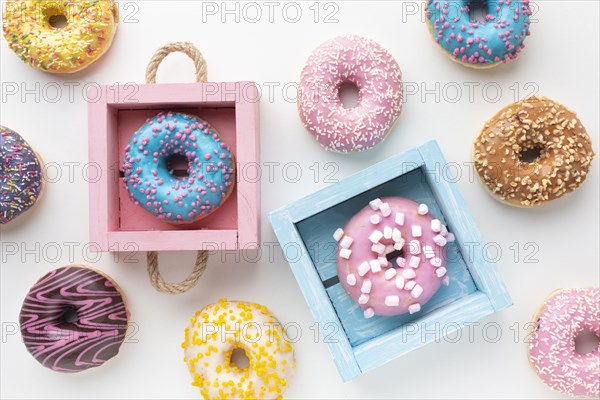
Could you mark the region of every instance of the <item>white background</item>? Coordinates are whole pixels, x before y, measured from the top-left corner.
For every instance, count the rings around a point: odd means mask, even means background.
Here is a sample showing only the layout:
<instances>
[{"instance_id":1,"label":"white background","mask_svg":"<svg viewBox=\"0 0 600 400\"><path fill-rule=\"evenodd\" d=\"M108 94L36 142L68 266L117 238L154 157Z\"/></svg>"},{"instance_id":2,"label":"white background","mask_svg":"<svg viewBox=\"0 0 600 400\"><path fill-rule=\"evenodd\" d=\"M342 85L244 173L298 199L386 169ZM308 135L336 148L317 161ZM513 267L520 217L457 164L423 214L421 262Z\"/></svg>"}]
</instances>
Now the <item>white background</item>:
<instances>
[{"instance_id":1,"label":"white background","mask_svg":"<svg viewBox=\"0 0 600 400\"><path fill-rule=\"evenodd\" d=\"M1 389L2 398L195 398L200 396L190 382L180 346L187 321L194 311L222 297L264 303L285 323L296 322L302 329L302 338L295 344L298 372L285 396L289 398L560 398L540 382L528 364L524 327L549 293L556 288L599 285L599 175L597 158L585 184L570 196L533 210L514 209L493 200L474 179L469 168L471 143L486 120L505 105L534 91L560 101L578 112L598 151L599 61L598 1L537 1L532 32L518 61L486 71L472 70L453 63L439 52L420 16L411 12L423 3L360 1L340 2L326 9L322 2L317 22L310 2L299 3L303 15L298 23L290 23L294 9L285 14L278 2L271 22L263 2L261 22L244 21L243 4L238 5L241 17L203 14L202 3L194 1L153 1L121 2L121 21L116 39L109 53L92 68L71 76L54 76L28 68L2 42L0 55L3 91L1 123L23 134L47 162L62 166L62 175L49 184L42 200L18 225L2 230L1 307L2 332ZM81 172L87 160L87 109L81 86L88 81L102 84L143 82L147 61L158 47L170 41L193 41L208 59L209 81L255 80L263 90L261 105L261 162L281 163L270 177L265 169L262 184L262 241L271 245L276 240L266 218L266 213L326 186L324 164L331 161L340 167L333 176L336 180L435 138L449 161L462 165L459 186L485 238L503 251L497 263L513 298L514 306L484 320L472 333L464 329L455 344L447 339L424 347L348 383L342 383L323 338L315 337L312 315L280 250L271 258L266 250L256 264L232 254L211 256L207 272L198 287L179 297L157 294L147 280L144 254L133 255L133 262L120 255L87 253L83 247L88 241L88 186ZM396 56L408 87L417 94L408 95L400 121L384 145L364 154L345 156L324 152L303 129L296 112L294 85L311 50L327 39L348 32L373 38ZM74 262L91 265L110 274L126 293L134 322L139 328L118 355L99 369L65 376L41 367L27 352L15 330L22 300L34 281L49 270ZM192 65L183 56L173 55L164 62L158 74L158 82L193 81ZM171 253L160 257L164 277L174 280L184 278L194 261L194 253ZM291 161L301 164L302 177L296 182L294 167L282 168ZM336 9L333 23L324 23L325 13ZM19 254L7 254L7 246L17 244ZM469 99L468 82L477 86ZM246 17L255 18L255 9L247 9ZM281 88L287 83L293 84L287 95ZM525 257L538 247L529 264ZM69 177L68 164L73 163L73 177ZM68 87L76 84L72 99ZM493 81L486 94L482 86ZM457 101L457 86L463 90ZM211 3L222 10L222 2ZM267 87L274 86L271 99Z\"/></svg>"}]
</instances>

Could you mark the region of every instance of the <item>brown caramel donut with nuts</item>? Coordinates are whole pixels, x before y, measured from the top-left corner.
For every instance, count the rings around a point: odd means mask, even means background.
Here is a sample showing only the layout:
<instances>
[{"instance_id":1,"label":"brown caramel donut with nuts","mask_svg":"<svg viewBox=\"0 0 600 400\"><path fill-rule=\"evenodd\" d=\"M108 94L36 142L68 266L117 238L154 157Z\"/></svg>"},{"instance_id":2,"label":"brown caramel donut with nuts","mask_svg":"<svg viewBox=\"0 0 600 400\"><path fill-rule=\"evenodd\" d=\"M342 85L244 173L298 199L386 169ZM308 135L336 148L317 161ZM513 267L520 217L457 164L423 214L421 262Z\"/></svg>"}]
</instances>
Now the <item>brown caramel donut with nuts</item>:
<instances>
[{"instance_id":1,"label":"brown caramel donut with nuts","mask_svg":"<svg viewBox=\"0 0 600 400\"><path fill-rule=\"evenodd\" d=\"M568 194L580 186L588 174L594 154L588 134L575 113L559 103L544 97L532 97L505 107L486 123L474 144L474 162L475 168L483 184L495 198L512 206L525 207L535 207Z\"/></svg>"}]
</instances>

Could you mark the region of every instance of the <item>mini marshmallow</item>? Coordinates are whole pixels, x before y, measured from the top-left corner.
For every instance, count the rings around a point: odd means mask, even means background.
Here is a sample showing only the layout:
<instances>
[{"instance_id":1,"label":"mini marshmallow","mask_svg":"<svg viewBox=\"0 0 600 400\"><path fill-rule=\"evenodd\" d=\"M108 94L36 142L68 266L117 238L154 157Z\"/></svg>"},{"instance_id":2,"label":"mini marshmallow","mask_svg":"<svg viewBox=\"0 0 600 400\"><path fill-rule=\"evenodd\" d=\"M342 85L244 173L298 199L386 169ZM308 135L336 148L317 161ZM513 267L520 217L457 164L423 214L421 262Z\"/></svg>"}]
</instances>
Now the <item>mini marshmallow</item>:
<instances>
[{"instance_id":1,"label":"mini marshmallow","mask_svg":"<svg viewBox=\"0 0 600 400\"><path fill-rule=\"evenodd\" d=\"M375 225L379 224L380 223L382 219L380 215L378 214L373 214L370 218L370 222Z\"/></svg>"},{"instance_id":2,"label":"mini marshmallow","mask_svg":"<svg viewBox=\"0 0 600 400\"><path fill-rule=\"evenodd\" d=\"M425 204L420 204L417 211L419 215L426 215L429 211L428 206Z\"/></svg>"},{"instance_id":3,"label":"mini marshmallow","mask_svg":"<svg viewBox=\"0 0 600 400\"><path fill-rule=\"evenodd\" d=\"M375 211L379 210L381 205L382 205L382 201L378 198L375 199L369 202L369 206Z\"/></svg>"},{"instance_id":4,"label":"mini marshmallow","mask_svg":"<svg viewBox=\"0 0 600 400\"><path fill-rule=\"evenodd\" d=\"M352 251L348 249L343 249L345 248L341 249L339 254L340 256L341 257L345 259L349 259L350 255L351 255Z\"/></svg>"},{"instance_id":5,"label":"mini marshmallow","mask_svg":"<svg viewBox=\"0 0 600 400\"><path fill-rule=\"evenodd\" d=\"M433 240L438 246L442 247L446 245L447 244L447 240L444 236L440 235L436 235Z\"/></svg>"},{"instance_id":6,"label":"mini marshmallow","mask_svg":"<svg viewBox=\"0 0 600 400\"><path fill-rule=\"evenodd\" d=\"M406 269L402 271L402 277L408 280L408 279L412 279L416 277L416 274L414 270L412 269Z\"/></svg>"},{"instance_id":7,"label":"mini marshmallow","mask_svg":"<svg viewBox=\"0 0 600 400\"><path fill-rule=\"evenodd\" d=\"M403 239L399 239L401 240L395 243L394 243L393 247L394 249L399 251L403 249L405 242Z\"/></svg>"},{"instance_id":8,"label":"mini marshmallow","mask_svg":"<svg viewBox=\"0 0 600 400\"><path fill-rule=\"evenodd\" d=\"M429 259L434 257L435 255L435 253L434 249L430 246L429 245L425 245L423 248L423 252L425 256L426 259Z\"/></svg>"},{"instance_id":9,"label":"mini marshmallow","mask_svg":"<svg viewBox=\"0 0 600 400\"><path fill-rule=\"evenodd\" d=\"M423 287L418 284L417 283L411 291L411 296L416 299L420 297L423 292Z\"/></svg>"},{"instance_id":10,"label":"mini marshmallow","mask_svg":"<svg viewBox=\"0 0 600 400\"><path fill-rule=\"evenodd\" d=\"M447 242L454 242L455 240L455 235L451 233L448 233L446 238Z\"/></svg>"},{"instance_id":11,"label":"mini marshmallow","mask_svg":"<svg viewBox=\"0 0 600 400\"><path fill-rule=\"evenodd\" d=\"M419 303L417 303L410 305L408 308L409 313L412 314L413 314L420 311L421 309L421 307Z\"/></svg>"},{"instance_id":12,"label":"mini marshmallow","mask_svg":"<svg viewBox=\"0 0 600 400\"><path fill-rule=\"evenodd\" d=\"M392 253L394 250L394 246L392 245L387 245L385 251L385 253L386 255Z\"/></svg>"},{"instance_id":13,"label":"mini marshmallow","mask_svg":"<svg viewBox=\"0 0 600 400\"><path fill-rule=\"evenodd\" d=\"M377 259L381 267L388 267L389 262L388 261L386 257L382 256L381 256Z\"/></svg>"},{"instance_id":14,"label":"mini marshmallow","mask_svg":"<svg viewBox=\"0 0 600 400\"><path fill-rule=\"evenodd\" d=\"M402 276L397 276L396 279L396 287L399 289L403 289L404 287L405 282Z\"/></svg>"},{"instance_id":15,"label":"mini marshmallow","mask_svg":"<svg viewBox=\"0 0 600 400\"><path fill-rule=\"evenodd\" d=\"M394 227L391 237L395 243L397 243L403 240L401 235L401 231L399 229L395 228Z\"/></svg>"},{"instance_id":16,"label":"mini marshmallow","mask_svg":"<svg viewBox=\"0 0 600 400\"><path fill-rule=\"evenodd\" d=\"M448 231L446 226L444 225L442 225L441 229L441 233L443 236L447 236L449 232Z\"/></svg>"},{"instance_id":17,"label":"mini marshmallow","mask_svg":"<svg viewBox=\"0 0 600 400\"><path fill-rule=\"evenodd\" d=\"M387 239L391 239L392 237L392 228L388 226L387 225L384 229L384 238Z\"/></svg>"},{"instance_id":18,"label":"mini marshmallow","mask_svg":"<svg viewBox=\"0 0 600 400\"><path fill-rule=\"evenodd\" d=\"M390 207L388 203L382 203L379 208L382 213L383 217L387 217L392 214L390 213L392 212Z\"/></svg>"},{"instance_id":19,"label":"mini marshmallow","mask_svg":"<svg viewBox=\"0 0 600 400\"><path fill-rule=\"evenodd\" d=\"M371 272L376 273L381 271L381 266L378 260L376 259L374 259L369 262L371 268Z\"/></svg>"},{"instance_id":20,"label":"mini marshmallow","mask_svg":"<svg viewBox=\"0 0 600 400\"><path fill-rule=\"evenodd\" d=\"M348 274L347 277L346 282L347 280L348 285L353 286L355 286L357 281L355 275L352 274Z\"/></svg>"},{"instance_id":21,"label":"mini marshmallow","mask_svg":"<svg viewBox=\"0 0 600 400\"><path fill-rule=\"evenodd\" d=\"M354 240L354 239L348 236L344 236L340 243L340 245L342 248L349 249L352 244Z\"/></svg>"},{"instance_id":22,"label":"mini marshmallow","mask_svg":"<svg viewBox=\"0 0 600 400\"><path fill-rule=\"evenodd\" d=\"M334 232L333 237L337 243L338 243L344 234L344 232L342 228L339 228Z\"/></svg>"},{"instance_id":23,"label":"mini marshmallow","mask_svg":"<svg viewBox=\"0 0 600 400\"><path fill-rule=\"evenodd\" d=\"M445 267L439 267L441 268L437 268L435 272L437 277L441 278L442 277L446 275L447 271Z\"/></svg>"},{"instance_id":24,"label":"mini marshmallow","mask_svg":"<svg viewBox=\"0 0 600 400\"><path fill-rule=\"evenodd\" d=\"M442 264L442 259L438 257L435 257L430 260L431 265L435 267L440 267Z\"/></svg>"},{"instance_id":25,"label":"mini marshmallow","mask_svg":"<svg viewBox=\"0 0 600 400\"><path fill-rule=\"evenodd\" d=\"M403 226L404 224L405 218L404 213L400 212L397 212L395 218L395 223L400 226Z\"/></svg>"},{"instance_id":26,"label":"mini marshmallow","mask_svg":"<svg viewBox=\"0 0 600 400\"><path fill-rule=\"evenodd\" d=\"M399 296L386 296L385 300L385 304L386 306L395 307L399 305Z\"/></svg>"},{"instance_id":27,"label":"mini marshmallow","mask_svg":"<svg viewBox=\"0 0 600 400\"><path fill-rule=\"evenodd\" d=\"M361 287L361 292L365 294L369 294L371 291L372 285L371 281L367 279L367 280L364 281Z\"/></svg>"},{"instance_id":28,"label":"mini marshmallow","mask_svg":"<svg viewBox=\"0 0 600 400\"><path fill-rule=\"evenodd\" d=\"M384 275L386 280L390 280L394 277L396 276L397 272L395 268L390 268L386 270Z\"/></svg>"},{"instance_id":29,"label":"mini marshmallow","mask_svg":"<svg viewBox=\"0 0 600 400\"><path fill-rule=\"evenodd\" d=\"M370 267L369 263L365 261L358 266L358 272L361 277L365 275L369 270L370 272Z\"/></svg>"},{"instance_id":30,"label":"mini marshmallow","mask_svg":"<svg viewBox=\"0 0 600 400\"><path fill-rule=\"evenodd\" d=\"M416 255L421 253L421 245L419 241L417 240L411 240L409 243L409 250L410 254Z\"/></svg>"},{"instance_id":31,"label":"mini marshmallow","mask_svg":"<svg viewBox=\"0 0 600 400\"><path fill-rule=\"evenodd\" d=\"M421 237L422 235L422 227L419 225L413 225L412 228L412 236L415 237Z\"/></svg>"},{"instance_id":32,"label":"mini marshmallow","mask_svg":"<svg viewBox=\"0 0 600 400\"><path fill-rule=\"evenodd\" d=\"M416 283L416 282L411 280L411 281L406 282L404 289L410 291L415 287Z\"/></svg>"},{"instance_id":33,"label":"mini marshmallow","mask_svg":"<svg viewBox=\"0 0 600 400\"><path fill-rule=\"evenodd\" d=\"M396 260L397 265L400 267L405 267L406 265L406 259L403 257L398 257Z\"/></svg>"},{"instance_id":34,"label":"mini marshmallow","mask_svg":"<svg viewBox=\"0 0 600 400\"><path fill-rule=\"evenodd\" d=\"M383 236L383 234L381 231L377 230L374 230L369 237L369 239L373 244L379 243L379 242Z\"/></svg>"},{"instance_id":35,"label":"mini marshmallow","mask_svg":"<svg viewBox=\"0 0 600 400\"><path fill-rule=\"evenodd\" d=\"M421 261L420 257L412 256L408 264L411 267L416 269L417 268L418 268Z\"/></svg>"},{"instance_id":36,"label":"mini marshmallow","mask_svg":"<svg viewBox=\"0 0 600 400\"><path fill-rule=\"evenodd\" d=\"M380 243L376 243L371 246L371 250L376 253L380 255L384 254L385 250L386 250L386 246Z\"/></svg>"},{"instance_id":37,"label":"mini marshmallow","mask_svg":"<svg viewBox=\"0 0 600 400\"><path fill-rule=\"evenodd\" d=\"M367 319L372 318L375 314L373 308L367 308L364 312L364 317Z\"/></svg>"},{"instance_id":38,"label":"mini marshmallow","mask_svg":"<svg viewBox=\"0 0 600 400\"><path fill-rule=\"evenodd\" d=\"M446 286L449 286L449 278L446 274L442 280L442 284Z\"/></svg>"},{"instance_id":39,"label":"mini marshmallow","mask_svg":"<svg viewBox=\"0 0 600 400\"><path fill-rule=\"evenodd\" d=\"M431 222L431 229L432 231L437 233L441 232L442 226L442 224L440 220L438 219L433 219Z\"/></svg>"},{"instance_id":40,"label":"mini marshmallow","mask_svg":"<svg viewBox=\"0 0 600 400\"><path fill-rule=\"evenodd\" d=\"M366 304L369 300L369 295L365 294L361 294L358 300L359 304Z\"/></svg>"}]
</instances>

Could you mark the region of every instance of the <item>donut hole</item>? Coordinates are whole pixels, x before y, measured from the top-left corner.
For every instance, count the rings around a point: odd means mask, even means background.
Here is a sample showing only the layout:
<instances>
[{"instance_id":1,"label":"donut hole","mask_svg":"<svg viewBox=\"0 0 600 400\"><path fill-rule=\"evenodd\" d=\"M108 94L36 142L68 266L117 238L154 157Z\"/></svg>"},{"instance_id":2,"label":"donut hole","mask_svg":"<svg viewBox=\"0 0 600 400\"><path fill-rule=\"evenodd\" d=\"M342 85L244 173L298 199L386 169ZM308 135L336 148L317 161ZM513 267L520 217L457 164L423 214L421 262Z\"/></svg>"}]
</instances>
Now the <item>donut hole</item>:
<instances>
[{"instance_id":1,"label":"donut hole","mask_svg":"<svg viewBox=\"0 0 600 400\"><path fill-rule=\"evenodd\" d=\"M482 23L486 21L488 13L487 1L483 0L472 0L469 5L469 19L473 22L478 22Z\"/></svg>"},{"instance_id":2,"label":"donut hole","mask_svg":"<svg viewBox=\"0 0 600 400\"><path fill-rule=\"evenodd\" d=\"M230 363L239 369L243 370L249 367L250 361L245 349L241 348L236 348L232 350L230 357Z\"/></svg>"},{"instance_id":3,"label":"donut hole","mask_svg":"<svg viewBox=\"0 0 600 400\"><path fill-rule=\"evenodd\" d=\"M398 257L405 257L403 249L400 250L395 250L387 254L386 257L392 268L397 268L399 267L396 261Z\"/></svg>"},{"instance_id":4,"label":"donut hole","mask_svg":"<svg viewBox=\"0 0 600 400\"><path fill-rule=\"evenodd\" d=\"M588 330L584 330L577 335L574 340L575 344L575 351L579 354L588 354L592 352L599 347L600 342L600 338L593 332Z\"/></svg>"},{"instance_id":5,"label":"donut hole","mask_svg":"<svg viewBox=\"0 0 600 400\"><path fill-rule=\"evenodd\" d=\"M338 95L343 108L348 109L356 108L359 102L360 92L358 87L355 83L347 81L340 84L338 91Z\"/></svg>"},{"instance_id":6,"label":"donut hole","mask_svg":"<svg viewBox=\"0 0 600 400\"><path fill-rule=\"evenodd\" d=\"M183 179L189 177L189 159L183 154L176 153L171 155L167 159L166 164L167 168L171 174L175 177L179 179Z\"/></svg>"},{"instance_id":7,"label":"donut hole","mask_svg":"<svg viewBox=\"0 0 600 400\"><path fill-rule=\"evenodd\" d=\"M520 151L519 156L520 162L531 163L535 162L541 157L542 151L543 150L539 147L533 147L531 148L526 148Z\"/></svg>"},{"instance_id":8,"label":"donut hole","mask_svg":"<svg viewBox=\"0 0 600 400\"><path fill-rule=\"evenodd\" d=\"M53 28L58 29L62 29L68 25L68 20L65 14L60 11L54 8L50 9L46 10L46 15L50 17L48 17L48 24Z\"/></svg>"},{"instance_id":9,"label":"donut hole","mask_svg":"<svg viewBox=\"0 0 600 400\"><path fill-rule=\"evenodd\" d=\"M70 324L75 323L77 322L79 318L78 316L77 309L73 306L67 306L64 310L60 318L60 322L62 323L66 323Z\"/></svg>"}]
</instances>

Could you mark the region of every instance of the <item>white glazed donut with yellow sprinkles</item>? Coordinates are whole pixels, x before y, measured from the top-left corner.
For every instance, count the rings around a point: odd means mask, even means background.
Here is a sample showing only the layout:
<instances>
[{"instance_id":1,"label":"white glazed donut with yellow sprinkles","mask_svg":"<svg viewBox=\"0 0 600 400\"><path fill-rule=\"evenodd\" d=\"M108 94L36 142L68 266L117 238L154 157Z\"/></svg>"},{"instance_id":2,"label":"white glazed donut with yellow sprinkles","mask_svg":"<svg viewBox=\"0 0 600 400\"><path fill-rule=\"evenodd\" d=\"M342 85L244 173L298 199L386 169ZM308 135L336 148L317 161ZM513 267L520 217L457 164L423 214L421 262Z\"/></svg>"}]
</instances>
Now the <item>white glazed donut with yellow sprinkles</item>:
<instances>
[{"instance_id":1,"label":"white glazed donut with yellow sprinkles","mask_svg":"<svg viewBox=\"0 0 600 400\"><path fill-rule=\"evenodd\" d=\"M185 355L184 359L193 378L192 385L199 387L201 395L206 399L224 399L228 398L247 399L280 399L294 374L295 364L293 348L287 339L280 323L266 307L259 304L222 300L217 303L207 306L190 318L190 324L185 330L185 339L182 345ZM249 362L247 367L236 365L231 356L236 349L243 349Z\"/></svg>"},{"instance_id":2,"label":"white glazed donut with yellow sprinkles","mask_svg":"<svg viewBox=\"0 0 600 400\"><path fill-rule=\"evenodd\" d=\"M81 1L49 0L28 0L24 1L10 1L5 4L3 15L3 31L9 46L24 62L40 70L53 73L72 73L84 69L101 57L109 48L116 32L118 21L118 9L115 0L85 0Z\"/></svg>"}]
</instances>

